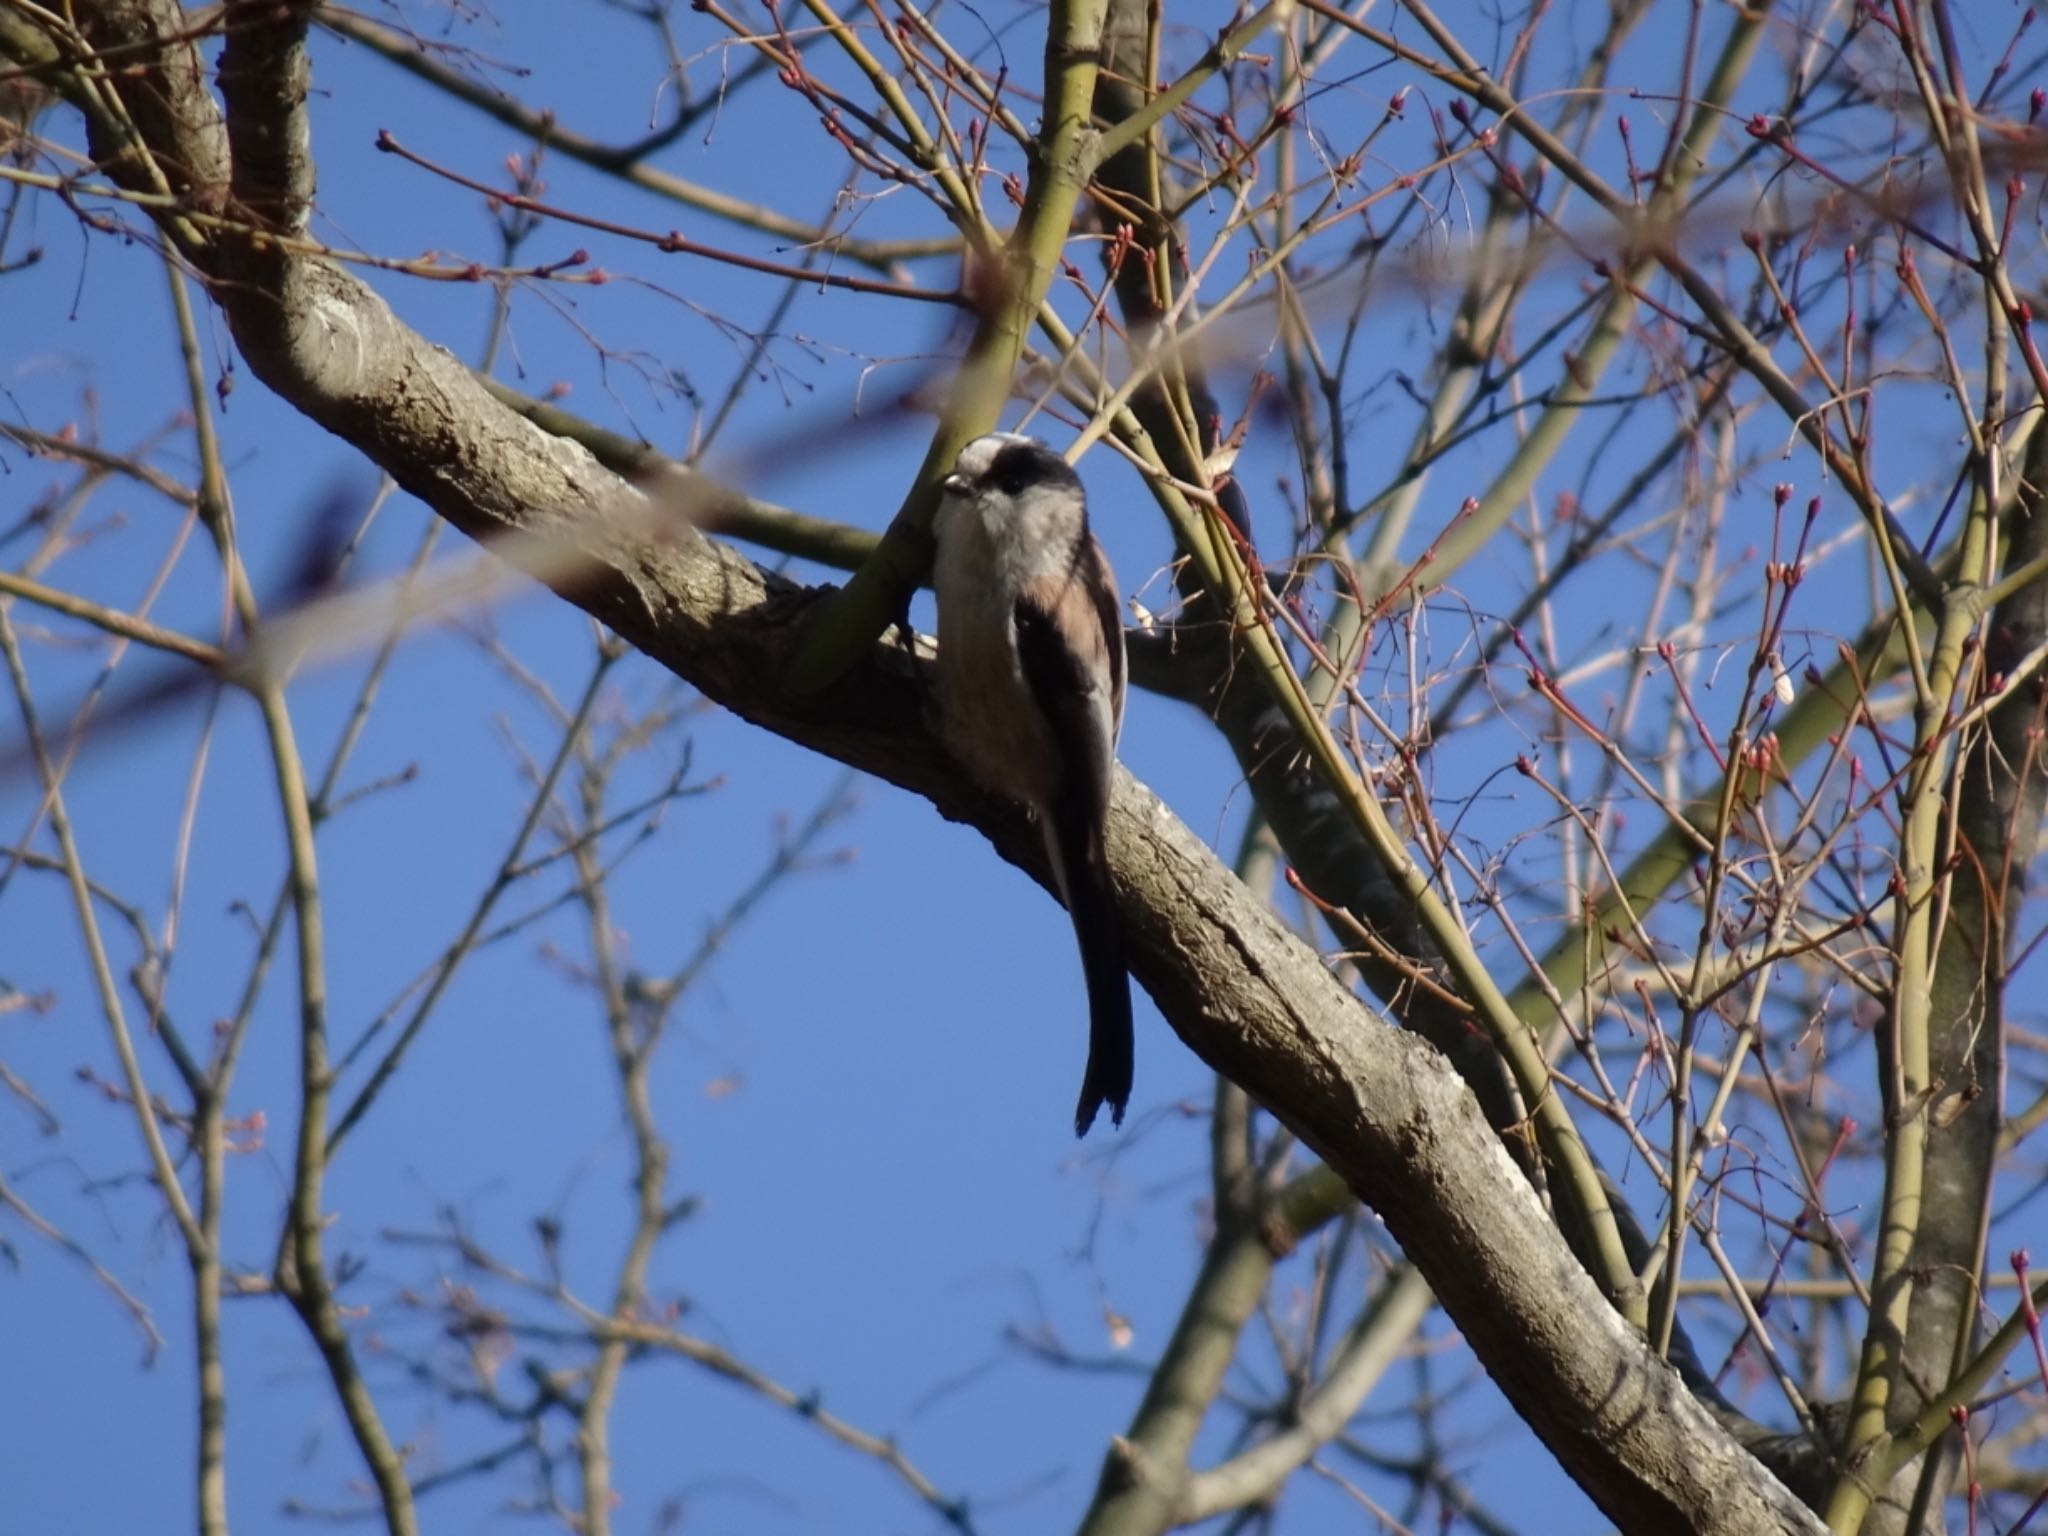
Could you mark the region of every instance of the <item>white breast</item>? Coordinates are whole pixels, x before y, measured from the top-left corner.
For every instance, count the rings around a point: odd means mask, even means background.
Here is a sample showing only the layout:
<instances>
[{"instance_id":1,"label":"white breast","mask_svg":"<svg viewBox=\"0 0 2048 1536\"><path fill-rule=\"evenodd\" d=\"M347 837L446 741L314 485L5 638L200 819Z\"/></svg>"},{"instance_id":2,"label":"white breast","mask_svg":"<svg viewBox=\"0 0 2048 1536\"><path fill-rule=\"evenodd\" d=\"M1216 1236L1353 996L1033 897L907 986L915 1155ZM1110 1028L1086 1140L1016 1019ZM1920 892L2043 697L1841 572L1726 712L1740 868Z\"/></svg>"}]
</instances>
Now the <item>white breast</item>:
<instances>
[{"instance_id":1,"label":"white breast","mask_svg":"<svg viewBox=\"0 0 2048 1536\"><path fill-rule=\"evenodd\" d=\"M937 691L942 731L956 756L983 787L1037 809L1047 804L1057 781L1058 752L1026 683L1016 648L1013 617L1017 595L1032 572L1012 555L1019 541L997 538L975 502L948 496L938 514L938 546L934 569L940 648Z\"/></svg>"}]
</instances>

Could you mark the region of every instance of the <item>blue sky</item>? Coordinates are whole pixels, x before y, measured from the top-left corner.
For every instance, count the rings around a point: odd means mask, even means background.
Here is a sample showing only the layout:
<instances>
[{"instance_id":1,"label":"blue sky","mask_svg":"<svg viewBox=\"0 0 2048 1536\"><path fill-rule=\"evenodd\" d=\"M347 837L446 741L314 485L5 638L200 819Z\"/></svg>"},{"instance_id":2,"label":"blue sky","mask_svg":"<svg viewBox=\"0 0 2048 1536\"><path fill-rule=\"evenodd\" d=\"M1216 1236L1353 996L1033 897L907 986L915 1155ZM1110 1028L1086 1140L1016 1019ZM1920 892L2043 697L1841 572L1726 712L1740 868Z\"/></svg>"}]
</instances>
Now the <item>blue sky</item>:
<instances>
[{"instance_id":1,"label":"blue sky","mask_svg":"<svg viewBox=\"0 0 2048 1536\"><path fill-rule=\"evenodd\" d=\"M865 780L819 849L847 855L790 881L738 932L680 1013L652 1084L675 1154L672 1187L703 1202L661 1250L656 1289L689 1300L684 1325L904 1451L992 1533L1061 1528L1085 1507L1108 1436L1123 1430L1199 1260L1210 1077L1140 998L1138 1090L1125 1131L1072 1142L1069 1114L1085 1042L1085 1002L1064 914L1040 890L922 802ZM567 1278L600 1299L627 1219L628 1148L596 1008L557 959L583 953L574 914L560 912L470 960L406 1066L332 1172L330 1250L363 1260L351 1297L374 1309L357 1334L389 1425L428 1471L503 1440L505 1429L409 1384L399 1359L436 1350L434 1320L405 1302L437 1291L443 1255L416 1242L454 1220L513 1265L538 1266L537 1214L562 1223ZM0 1470L19 1529L180 1530L190 1519L192 1400L183 1258L146 1186L133 1120L77 1073L113 1073L71 913L53 876L22 870L0 897L0 980L56 999L49 1014L0 1017L0 1055L64 1123L54 1140L0 1099L0 1169L151 1306L169 1347L145 1370L138 1331L67 1256L16 1227L1 1341ZM353 805L322 832L335 1045L345 1047L449 941L505 850L527 800L518 754L551 750L550 720L477 641L485 631L564 700L583 688L592 656L587 622L550 597L529 593L409 640L344 779L355 786L416 774ZM773 280L580 230L544 227L520 258L547 262L584 247L617 281L518 293L499 376L671 450L689 442L691 411L634 370L677 368L702 399L721 394L745 352L695 308L758 325L781 293ZM684 1500L687 1527L731 1532L932 1530L936 1521L882 1470L751 1395L690 1366L655 1361L630 1371L615 1420L621 1530L657 1529L664 1500ZM84 232L50 201L35 211L41 265L0 279L0 409L122 449L165 427L179 406L162 267L149 250ZM805 454L800 432L914 380L957 345L943 312L804 293L779 327L777 379L752 391L720 451L764 498L879 530L922 453L921 420L878 424ZM321 235L364 251L494 261L498 242L479 199L372 147L379 129L462 174L496 180L517 136L424 90L366 52L323 37L314 54ZM840 783L838 767L708 709L689 722L691 795L619 869L612 893L637 966L673 966L774 849L778 817L800 818ZM210 741L181 916L171 1000L188 1036L232 1009L252 947L244 904L266 912L280 879L280 825L253 710L227 699ZM284 1500L351 1505L360 1469L299 1324L273 1299L229 1303L230 1475L239 1527L273 1529ZM89 870L163 923L202 710L196 705L90 742L65 785ZM323 499L368 504L376 477L353 452L275 403L241 367L220 424L258 594L277 593ZM661 109L661 62L617 11L507 4L462 40L535 69L518 89L595 138L634 139ZM1440 1430L1479 1497L1547 1532L1601 1527L1435 1320L1426 1363L1400 1366L1386 1390L1451 1393ZM807 110L772 88L747 92L664 154L665 168L808 217L825 212L844 169ZM227 1242L235 1267L267 1272L289 1171L295 1044L288 964L269 982L231 1112L268 1118L260 1148L233 1159ZM1124 762L1228 857L1248 804L1223 745L1184 707L1137 695L1123 737ZM97 496L88 520L121 519L57 573L111 603L132 603L177 532L175 508L119 483ZM1163 608L1167 534L1128 470L1100 451L1081 466L1122 585ZM490 321L489 288L374 276L376 288L430 338L475 359ZM776 246L615 186L555 157L548 199L757 251ZM351 656L300 679L291 700L309 759L324 764L366 666ZM437 1493L422 1511L434 1531L500 1529L531 1486L517 1477ZM1363 333L1394 370L1411 365L1447 317L1424 280ZM1492 757L1438 765L1447 798L1479 792L1470 828L1517 827L1529 812ZM157 611L163 622L212 636L220 607L215 567L196 535ZM34 643L31 664L47 724L92 677L99 650ZM363 545L363 577L403 568L430 519L394 497ZM9 524L67 472L0 449L0 524ZM1381 69L1332 89L1324 110L1371 120L1406 77ZM1341 1493L1306 1477L1288 1495L1301 1529L1359 1516ZM612 707L645 707L674 681L636 657L612 674ZM861 234L930 233L931 220L894 195L864 208ZM1462 598L1504 607L1521 572L1489 554L1473 566ZM698 92L719 78L712 23L676 16ZM1361 441L1406 441L1391 383L1359 410ZM1481 469L1445 471L1414 542L1448 521ZM1618 640L1599 604L1564 616L1568 651ZM678 733L629 773L620 798L653 785L681 759ZM24 827L38 796L23 778L0 783L0 826ZM1414 1431L1367 1408L1363 1431L1390 1455L1415 1450ZM1286 444L1256 441L1239 473L1270 487ZM1013 1335L1059 1339L1083 1364L1061 1370L1017 1347ZM1036 75L1036 34L1028 16L1006 31L1014 67ZM1273 1289L1276 1313L1300 1305L1308 1264L1296 1259ZM189 476L190 438L174 428L151 459ZM1259 496L1262 538L1288 539L1280 496ZM1271 1385L1272 1352L1254 1343L1239 1384ZM169 664L136 656L117 674L117 695ZM560 890L554 875L507 899L516 914ZM1449 649L1464 618L1451 603L1435 614ZM207 320L216 369L231 362L223 327Z\"/></svg>"},{"instance_id":2,"label":"blue sky","mask_svg":"<svg viewBox=\"0 0 2048 1536\"><path fill-rule=\"evenodd\" d=\"M823 843L851 858L793 881L738 933L680 1017L653 1084L675 1151L674 1187L704 1200L656 1266L658 1288L689 1297L687 1325L864 1428L898 1436L918 1466L1000 1532L1069 1524L1086 1502L1107 1437L1124 1426L1197 1262L1208 1076L1141 1000L1139 1092L1126 1132L1073 1143L1069 1109L1084 1050L1084 999L1063 913L976 837L884 785L856 784L855 809ZM148 1302L169 1346L147 1370L137 1329L65 1255L10 1226L20 1268L9 1276L0 1465L20 1529L148 1530L189 1523L193 1421L185 1267L147 1187L132 1119L74 1073L113 1074L70 910L53 876L20 872L8 892L0 975L57 1000L48 1016L8 1018L3 1057L64 1123L49 1141L12 1104L0 1112L0 1154L11 1183ZM396 1304L407 1287L432 1295L441 1263L394 1237L432 1231L445 1209L516 1263L536 1263L532 1218L557 1214L570 1273L600 1295L625 1219L626 1147L596 1008L538 953L579 937L561 916L470 961L406 1069L333 1170L330 1247L366 1263L350 1294L377 1312L359 1338L390 1425L427 1471L497 1440L498 1427L430 1403L376 1347L427 1347L435 1325ZM413 638L392 674L344 782L419 774L350 808L322 834L335 1042L341 1048L447 943L501 856L526 802L508 737L545 754L548 721L465 636L444 629ZM922 1530L933 1522L884 1472L746 1393L691 1368L657 1362L630 1372L616 1418L622 1530L651 1530L666 1498L722 1531ZM178 405L163 276L149 251L84 234L47 203L37 213L42 265L6 279L6 388L18 417L123 447L163 427ZM314 63L323 234L364 250L494 257L497 243L478 201L369 148L379 127L445 164L489 178L518 140L329 38ZM839 781L838 767L711 711L692 722L693 778L717 789L682 801L619 874L614 895L638 963L674 963L772 849L778 815L800 815ZM231 1009L253 946L241 903L266 911L280 873L279 823L252 709L223 704L201 790L171 992L189 1035ZM283 1501L358 1502L360 1469L300 1326L277 1301L228 1303L231 1507L242 1530L275 1529ZM574 323L722 390L738 351L684 305L623 283L519 297L502 375L536 390L569 381L569 406L676 448L688 416L615 365L607 378ZM89 870L163 920L200 711L195 705L92 744L65 785ZM331 487L365 504L375 477L347 448L283 410L241 368L220 426L258 593L274 592ZM288 961L266 991L231 1111L268 1117L261 1148L231 1160L227 1246L236 1267L267 1271L289 1170L295 1045ZM649 59L627 87L603 12L505 7L499 54L546 62L532 93L601 138L644 132L657 73ZM1228 850L1245 811L1224 751L1181 708L1138 697L1124 737L1128 765ZM810 511L879 527L921 451L916 427L896 426L819 462L771 455L755 491ZM124 523L57 572L109 601L132 602L176 530L176 509L120 484L93 504ZM547 228L523 255L545 261L576 247L746 323L767 313L772 281ZM783 342L794 401L759 388L735 428L737 450L846 407L864 360ZM588 672L588 626L549 597L526 594L476 619L566 699ZM740 98L715 132L818 190L781 205L823 210L836 175L807 122L773 96ZM917 354L948 345L941 310L911 317L806 295L783 329ZM1131 589L1165 558L1164 534L1125 472L1105 458L1086 465L1101 529ZM490 314L488 290L383 278L376 284L408 319L461 355L475 357ZM349 658L301 679L292 703L309 759L323 764L366 664ZM422 1509L433 1530L495 1530L530 1487L517 1479L437 1494ZM157 614L200 635L214 634L215 568L195 537ZM54 720L98 666L96 649L34 647L35 682ZM427 518L401 496L375 524L362 563L388 573L409 559ZM679 215L617 193L557 159L549 196L656 223ZM757 171L689 138L671 168L746 192ZM63 473L8 452L0 491L16 515ZM1008 1330L1054 1338L1112 1371L1054 1370L1005 1342ZM613 675L620 696L644 705L671 681L638 659ZM21 779L0 786L0 814L19 829L36 798ZM189 475L190 440L174 430L153 458ZM166 664L136 656L117 675L116 693ZM1112 1349L1105 1308L1131 1320L1130 1349ZM221 326L208 321L216 368L231 359Z\"/></svg>"}]
</instances>

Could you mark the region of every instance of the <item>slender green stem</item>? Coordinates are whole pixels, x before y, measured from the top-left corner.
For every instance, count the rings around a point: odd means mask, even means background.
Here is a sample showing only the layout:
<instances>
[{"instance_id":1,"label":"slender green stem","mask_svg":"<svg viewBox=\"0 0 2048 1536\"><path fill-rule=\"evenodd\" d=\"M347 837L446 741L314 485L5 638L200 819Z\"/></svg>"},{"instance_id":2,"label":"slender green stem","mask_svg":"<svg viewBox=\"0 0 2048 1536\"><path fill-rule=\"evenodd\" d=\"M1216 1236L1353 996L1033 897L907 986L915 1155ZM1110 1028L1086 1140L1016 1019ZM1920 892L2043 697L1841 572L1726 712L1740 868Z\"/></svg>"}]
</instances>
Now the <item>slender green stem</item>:
<instances>
[{"instance_id":1,"label":"slender green stem","mask_svg":"<svg viewBox=\"0 0 2048 1536\"><path fill-rule=\"evenodd\" d=\"M800 688L822 688L838 677L899 613L931 564L930 520L937 507L939 482L967 443L996 425L1009 394L1027 334L1051 287L1089 174L1096 132L1090 120L1107 0L1055 0L1048 12L1044 108L1036 154L1017 224L994 261L989 293L916 480L874 555L842 590L814 616L791 668L791 683Z\"/></svg>"},{"instance_id":2,"label":"slender green stem","mask_svg":"<svg viewBox=\"0 0 2048 1536\"><path fill-rule=\"evenodd\" d=\"M1184 104L1206 82L1241 56L1283 10L1292 9L1292 0L1272 0L1218 39L1189 70L1171 85L1152 96L1146 104L1101 132L1093 150L1091 169L1132 144Z\"/></svg>"}]
</instances>

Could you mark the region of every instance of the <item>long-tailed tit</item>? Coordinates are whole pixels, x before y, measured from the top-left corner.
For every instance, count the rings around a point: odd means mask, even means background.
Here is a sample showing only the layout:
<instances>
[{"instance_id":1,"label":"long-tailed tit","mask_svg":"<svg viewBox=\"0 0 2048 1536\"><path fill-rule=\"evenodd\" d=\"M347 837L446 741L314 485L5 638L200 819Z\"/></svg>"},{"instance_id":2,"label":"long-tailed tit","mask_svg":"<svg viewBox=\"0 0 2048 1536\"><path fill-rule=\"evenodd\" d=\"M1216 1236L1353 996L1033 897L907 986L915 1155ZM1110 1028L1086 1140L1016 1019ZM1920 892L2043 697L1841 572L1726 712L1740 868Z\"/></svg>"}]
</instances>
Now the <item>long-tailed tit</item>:
<instances>
[{"instance_id":1,"label":"long-tailed tit","mask_svg":"<svg viewBox=\"0 0 2048 1536\"><path fill-rule=\"evenodd\" d=\"M1120 1125L1132 1090L1134 1052L1132 1010L1120 922L1103 842L1125 691L1125 654L1114 574L1089 529L1083 487L1071 467L1043 443L1011 433L980 437L961 451L936 516L935 590L938 609L937 699L943 736L964 767L985 788L1030 807L1040 822L1056 884L1069 911L1079 945L1091 1015L1089 1055L1076 1113L1076 1134L1085 1134L1104 1102Z\"/></svg>"}]
</instances>

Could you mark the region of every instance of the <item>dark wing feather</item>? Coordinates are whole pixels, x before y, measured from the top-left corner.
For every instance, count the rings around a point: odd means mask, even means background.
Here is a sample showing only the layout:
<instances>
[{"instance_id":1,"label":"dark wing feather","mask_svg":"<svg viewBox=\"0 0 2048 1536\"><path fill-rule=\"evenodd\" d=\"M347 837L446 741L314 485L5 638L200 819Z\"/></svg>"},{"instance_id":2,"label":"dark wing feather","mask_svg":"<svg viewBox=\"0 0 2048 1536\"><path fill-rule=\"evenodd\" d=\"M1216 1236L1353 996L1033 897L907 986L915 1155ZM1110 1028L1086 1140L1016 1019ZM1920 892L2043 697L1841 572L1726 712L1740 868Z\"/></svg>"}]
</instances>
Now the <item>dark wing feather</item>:
<instances>
[{"instance_id":1,"label":"dark wing feather","mask_svg":"<svg viewBox=\"0 0 2048 1536\"><path fill-rule=\"evenodd\" d=\"M1076 1135L1085 1134L1104 1102L1110 1106L1114 1123L1121 1124L1135 1075L1133 1018L1121 927L1104 844L1114 750L1113 739L1105 736L1093 701L1099 687L1091 666L1101 658L1083 654L1064 635L1053 608L1036 592L1026 592L1016 603L1014 623L1021 668L1039 709L1058 742L1062 776L1049 804L1039 807L1054 871L1076 933L1090 1006L1090 1049L1076 1115ZM1081 645L1091 644L1101 611L1086 593L1097 584L1069 581L1042 595L1067 606L1068 634ZM1123 662L1120 631L1107 636L1113 715L1120 713Z\"/></svg>"},{"instance_id":2,"label":"dark wing feather","mask_svg":"<svg viewBox=\"0 0 2048 1536\"><path fill-rule=\"evenodd\" d=\"M1126 656L1114 574L1099 543L1091 535L1084 536L1076 559L1087 563L1085 585L1093 595L1096 620L1100 626L1107 652L1111 679L1113 726L1120 733L1126 692Z\"/></svg>"}]
</instances>

